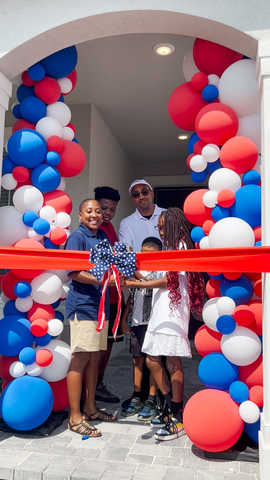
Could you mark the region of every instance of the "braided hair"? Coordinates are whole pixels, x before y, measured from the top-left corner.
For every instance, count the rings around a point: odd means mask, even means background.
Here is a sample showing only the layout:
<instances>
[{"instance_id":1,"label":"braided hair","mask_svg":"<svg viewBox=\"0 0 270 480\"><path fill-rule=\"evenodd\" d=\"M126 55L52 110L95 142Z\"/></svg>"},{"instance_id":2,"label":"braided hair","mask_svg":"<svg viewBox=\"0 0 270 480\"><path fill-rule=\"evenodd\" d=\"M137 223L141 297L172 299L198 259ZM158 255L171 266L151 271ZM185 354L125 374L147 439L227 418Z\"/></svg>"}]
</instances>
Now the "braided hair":
<instances>
[{"instance_id":1,"label":"braided hair","mask_svg":"<svg viewBox=\"0 0 270 480\"><path fill-rule=\"evenodd\" d=\"M174 207L166 210L161 213L161 218L163 218L163 242L166 250L179 250L179 248L184 249L185 245L189 249L194 249L194 245L190 236L191 225L184 215L183 211L178 208ZM187 272L188 286L188 290L190 301L191 312L196 316L200 316L202 312L202 304L205 292L205 284L201 273L197 272ZM175 308L176 309L181 300L181 292L179 286L179 272L167 272L167 287L169 290L170 308L172 312Z\"/></svg>"}]
</instances>

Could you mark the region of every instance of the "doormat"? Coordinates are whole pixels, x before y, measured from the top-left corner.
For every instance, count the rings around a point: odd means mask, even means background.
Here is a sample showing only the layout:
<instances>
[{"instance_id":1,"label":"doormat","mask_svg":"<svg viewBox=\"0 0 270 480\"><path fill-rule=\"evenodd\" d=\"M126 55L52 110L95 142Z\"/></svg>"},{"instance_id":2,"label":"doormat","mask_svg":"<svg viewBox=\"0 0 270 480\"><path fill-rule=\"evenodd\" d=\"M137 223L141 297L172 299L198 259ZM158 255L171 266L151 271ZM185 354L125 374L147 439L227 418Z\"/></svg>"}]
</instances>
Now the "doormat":
<instances>
[{"instance_id":1,"label":"doormat","mask_svg":"<svg viewBox=\"0 0 270 480\"><path fill-rule=\"evenodd\" d=\"M48 418L43 424L36 428L31 430L23 431L14 429L10 427L6 424L2 418L0 420L0 431L22 435L22 434L42 436L48 436L57 428L62 425L64 421L68 416L68 411L61 411L59 412L52 412Z\"/></svg>"},{"instance_id":2,"label":"doormat","mask_svg":"<svg viewBox=\"0 0 270 480\"><path fill-rule=\"evenodd\" d=\"M204 451L205 457L211 459L218 459L231 461L236 460L238 461L253 462L259 463L259 451L258 444L256 443L243 431L238 441L230 448L224 451L220 452L208 452Z\"/></svg>"}]
</instances>

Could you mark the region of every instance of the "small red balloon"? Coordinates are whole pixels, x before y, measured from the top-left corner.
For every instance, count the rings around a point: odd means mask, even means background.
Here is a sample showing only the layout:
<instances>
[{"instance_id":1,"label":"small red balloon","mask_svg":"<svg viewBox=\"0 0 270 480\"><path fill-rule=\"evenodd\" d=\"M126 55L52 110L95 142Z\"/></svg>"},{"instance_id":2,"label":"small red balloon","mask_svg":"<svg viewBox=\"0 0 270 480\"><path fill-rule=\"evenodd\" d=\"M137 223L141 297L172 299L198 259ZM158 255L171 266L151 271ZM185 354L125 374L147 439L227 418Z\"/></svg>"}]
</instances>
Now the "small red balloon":
<instances>
[{"instance_id":1,"label":"small red balloon","mask_svg":"<svg viewBox=\"0 0 270 480\"><path fill-rule=\"evenodd\" d=\"M258 157L258 151L257 147L254 142L250 139L246 137L241 136L237 136L229 139L222 147L220 153L220 161L223 167L230 169L234 171L239 174L242 174L249 170L252 170L256 164Z\"/></svg>"},{"instance_id":2,"label":"small red balloon","mask_svg":"<svg viewBox=\"0 0 270 480\"><path fill-rule=\"evenodd\" d=\"M249 388L256 385L263 385L263 374L262 355L260 355L258 359L256 361L249 365L245 366L239 366L239 381L241 381L246 384Z\"/></svg>"},{"instance_id":3,"label":"small red balloon","mask_svg":"<svg viewBox=\"0 0 270 480\"><path fill-rule=\"evenodd\" d=\"M253 311L246 305L240 305L235 308L235 309L233 313L233 317L236 323L241 326L246 326L251 324L254 320L255 319L255 315Z\"/></svg>"},{"instance_id":4,"label":"small red balloon","mask_svg":"<svg viewBox=\"0 0 270 480\"><path fill-rule=\"evenodd\" d=\"M70 214L72 209L72 201L68 194L64 192L59 190L55 190L55 191L44 194L44 206L49 206L53 207L56 211L57 213L62 212L64 212Z\"/></svg>"},{"instance_id":5,"label":"small red balloon","mask_svg":"<svg viewBox=\"0 0 270 480\"><path fill-rule=\"evenodd\" d=\"M202 151L202 150L206 144L206 143L201 140L197 141L194 145L194 154L198 154L200 155Z\"/></svg>"},{"instance_id":6,"label":"small red balloon","mask_svg":"<svg viewBox=\"0 0 270 480\"><path fill-rule=\"evenodd\" d=\"M176 88L172 93L169 99L168 106L168 112L171 119L174 124L179 128L189 131L195 131L195 120L197 115L200 111L207 103L203 99L201 93L193 89L190 82L186 82Z\"/></svg>"},{"instance_id":7,"label":"small red balloon","mask_svg":"<svg viewBox=\"0 0 270 480\"><path fill-rule=\"evenodd\" d=\"M254 312L255 318L254 322L247 326L249 328L254 331L257 335L261 336L262 334L262 301L260 300L252 300L246 304L250 307L249 308Z\"/></svg>"},{"instance_id":8,"label":"small red balloon","mask_svg":"<svg viewBox=\"0 0 270 480\"><path fill-rule=\"evenodd\" d=\"M19 182L24 182L27 180L28 180L30 173L28 169L26 167L22 166L17 166L13 169L12 174L13 176L15 180L16 180Z\"/></svg>"},{"instance_id":9,"label":"small red balloon","mask_svg":"<svg viewBox=\"0 0 270 480\"><path fill-rule=\"evenodd\" d=\"M217 196L217 201L220 206L225 208L229 208L230 207L234 204L235 200L235 196L234 192L228 189L224 189L220 191Z\"/></svg>"},{"instance_id":10,"label":"small red balloon","mask_svg":"<svg viewBox=\"0 0 270 480\"><path fill-rule=\"evenodd\" d=\"M221 296L220 291L220 284L221 282L215 279L211 278L210 278L206 285L206 292L209 298L219 297Z\"/></svg>"},{"instance_id":11,"label":"small red balloon","mask_svg":"<svg viewBox=\"0 0 270 480\"><path fill-rule=\"evenodd\" d=\"M64 144L63 145L63 140L58 136L54 135L54 136L49 137L47 141L47 145L48 151L54 151L59 153L63 148Z\"/></svg>"},{"instance_id":12,"label":"small red balloon","mask_svg":"<svg viewBox=\"0 0 270 480\"><path fill-rule=\"evenodd\" d=\"M183 210L186 217L191 223L198 226L202 226L205 221L212 219L211 215L212 209L205 206L202 199L205 193L210 190L204 189L198 189L191 193L186 199L184 203Z\"/></svg>"},{"instance_id":13,"label":"small red balloon","mask_svg":"<svg viewBox=\"0 0 270 480\"><path fill-rule=\"evenodd\" d=\"M255 242L261 241L261 227L259 226L257 227L256 227L253 229L255 238Z\"/></svg>"},{"instance_id":14,"label":"small red balloon","mask_svg":"<svg viewBox=\"0 0 270 480\"><path fill-rule=\"evenodd\" d=\"M61 158L60 162L57 166L58 171L62 177L72 177L77 175L82 172L85 166L86 162L86 156L84 151L81 146L74 142L69 140L64 140L63 143L64 144L62 149L60 152L60 156Z\"/></svg>"},{"instance_id":15,"label":"small red balloon","mask_svg":"<svg viewBox=\"0 0 270 480\"><path fill-rule=\"evenodd\" d=\"M69 405L68 393L67 388L67 382L65 377L64 379L54 382L48 382L53 392L54 401L52 411L57 412L55 411L60 411L66 409Z\"/></svg>"},{"instance_id":16,"label":"small red balloon","mask_svg":"<svg viewBox=\"0 0 270 480\"><path fill-rule=\"evenodd\" d=\"M48 324L46 320L40 319L36 319L38 320L35 320L31 323L30 330L33 335L37 337L41 337L45 335L48 331Z\"/></svg>"},{"instance_id":17,"label":"small red balloon","mask_svg":"<svg viewBox=\"0 0 270 480\"><path fill-rule=\"evenodd\" d=\"M200 92L207 86L209 82L208 77L206 74L201 72L198 72L194 74L191 79L191 84L192 88Z\"/></svg>"},{"instance_id":18,"label":"small red balloon","mask_svg":"<svg viewBox=\"0 0 270 480\"><path fill-rule=\"evenodd\" d=\"M67 234L65 230L61 228L54 228L50 233L49 237L52 243L56 245L60 245L64 243L65 242L67 238Z\"/></svg>"},{"instance_id":19,"label":"small red balloon","mask_svg":"<svg viewBox=\"0 0 270 480\"><path fill-rule=\"evenodd\" d=\"M66 125L68 126L67 127L71 128L74 132L75 135L76 131L76 128L74 124L70 123Z\"/></svg>"},{"instance_id":20,"label":"small red balloon","mask_svg":"<svg viewBox=\"0 0 270 480\"><path fill-rule=\"evenodd\" d=\"M21 76L21 81L22 79L23 84L29 87L34 86L36 82L30 78L28 73L27 70L23 72Z\"/></svg>"},{"instance_id":21,"label":"small red balloon","mask_svg":"<svg viewBox=\"0 0 270 480\"><path fill-rule=\"evenodd\" d=\"M249 393L249 400L256 404L259 408L263 407L263 386L259 385L255 385L251 387Z\"/></svg>"},{"instance_id":22,"label":"small red balloon","mask_svg":"<svg viewBox=\"0 0 270 480\"><path fill-rule=\"evenodd\" d=\"M236 114L229 106L219 103L211 103L201 109L196 117L195 126L196 132L201 139L208 144L211 143L218 145L222 145L230 139L230 138L235 136L237 132L239 124L238 118Z\"/></svg>"},{"instance_id":23,"label":"small red balloon","mask_svg":"<svg viewBox=\"0 0 270 480\"><path fill-rule=\"evenodd\" d=\"M236 280L241 277L241 273L237 272L224 272L223 274L225 278L227 278L229 280Z\"/></svg>"},{"instance_id":24,"label":"small red balloon","mask_svg":"<svg viewBox=\"0 0 270 480\"><path fill-rule=\"evenodd\" d=\"M262 280L260 279L256 281L253 286L254 290L254 292L258 297L262 298Z\"/></svg>"},{"instance_id":25,"label":"small red balloon","mask_svg":"<svg viewBox=\"0 0 270 480\"><path fill-rule=\"evenodd\" d=\"M196 65L199 70L207 75L214 74L218 75L220 77L225 70L232 64L242 59L243 55L235 51L216 43L211 42L200 38L196 38L193 47L193 55L194 61Z\"/></svg>"},{"instance_id":26,"label":"small red balloon","mask_svg":"<svg viewBox=\"0 0 270 480\"><path fill-rule=\"evenodd\" d=\"M36 352L36 362L39 366L44 367L50 365L53 359L53 355L51 351L47 349L40 349L40 350Z\"/></svg>"},{"instance_id":27,"label":"small red balloon","mask_svg":"<svg viewBox=\"0 0 270 480\"><path fill-rule=\"evenodd\" d=\"M59 98L61 94L61 91L60 86L57 81L53 78L46 76L41 80L37 82L36 82L34 87L35 95L46 104L51 104L56 102Z\"/></svg>"},{"instance_id":28,"label":"small red balloon","mask_svg":"<svg viewBox=\"0 0 270 480\"><path fill-rule=\"evenodd\" d=\"M247 273L245 271L245 276L251 280L251 281L255 281L262 278L262 277L261 273L257 272L253 273L255 272Z\"/></svg>"},{"instance_id":29,"label":"small red balloon","mask_svg":"<svg viewBox=\"0 0 270 480\"><path fill-rule=\"evenodd\" d=\"M212 330L205 325L202 325L197 331L195 335L194 341L196 349L200 355L204 357L209 354L214 352L218 352L222 353L221 350L221 342L222 334L218 332Z\"/></svg>"},{"instance_id":30,"label":"small red balloon","mask_svg":"<svg viewBox=\"0 0 270 480\"><path fill-rule=\"evenodd\" d=\"M211 229L215 223L213 220L206 220L203 224L202 226L204 234L208 236L210 232Z\"/></svg>"},{"instance_id":31,"label":"small red balloon","mask_svg":"<svg viewBox=\"0 0 270 480\"><path fill-rule=\"evenodd\" d=\"M31 129L35 130L35 124L29 122L24 119L19 119L13 124L12 129L12 134L19 130L24 129Z\"/></svg>"},{"instance_id":32,"label":"small red balloon","mask_svg":"<svg viewBox=\"0 0 270 480\"><path fill-rule=\"evenodd\" d=\"M48 322L49 321L55 318L55 312L52 306L50 305L45 305L37 303L34 303L31 309L27 312L27 316L28 320L32 323L35 320L42 319Z\"/></svg>"},{"instance_id":33,"label":"small red balloon","mask_svg":"<svg viewBox=\"0 0 270 480\"><path fill-rule=\"evenodd\" d=\"M190 162L191 160L194 156L194 154L190 154L187 158L187 165L190 169Z\"/></svg>"}]
</instances>

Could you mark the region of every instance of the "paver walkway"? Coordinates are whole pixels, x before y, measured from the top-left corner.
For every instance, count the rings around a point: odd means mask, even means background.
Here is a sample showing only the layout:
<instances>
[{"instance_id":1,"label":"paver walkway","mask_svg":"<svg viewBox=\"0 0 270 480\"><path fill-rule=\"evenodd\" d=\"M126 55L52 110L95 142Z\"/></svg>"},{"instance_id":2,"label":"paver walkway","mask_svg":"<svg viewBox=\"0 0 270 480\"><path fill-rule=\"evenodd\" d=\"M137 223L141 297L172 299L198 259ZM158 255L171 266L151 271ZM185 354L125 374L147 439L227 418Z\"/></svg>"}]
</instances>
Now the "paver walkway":
<instances>
[{"instance_id":1,"label":"paver walkway","mask_svg":"<svg viewBox=\"0 0 270 480\"><path fill-rule=\"evenodd\" d=\"M102 437L83 441L79 435L67 430L67 420L48 437L35 437L26 434L14 435L0 432L0 480L259 480L259 465L255 463L233 461L209 460L204 457L204 453L193 445L186 436L169 442L155 442L154 433L149 424L143 424L137 421L135 417L124 418L120 416L121 404L111 406L110 411L118 414L118 422L113 424L105 423L101 424ZM122 401L130 396L133 390L132 385L132 363L130 354L125 349L117 356L111 359L107 368L106 381L109 389L120 396ZM182 360L186 378L185 394L188 398L202 387L197 374L200 357L195 356L191 360ZM109 406L100 403L101 407Z\"/></svg>"}]
</instances>

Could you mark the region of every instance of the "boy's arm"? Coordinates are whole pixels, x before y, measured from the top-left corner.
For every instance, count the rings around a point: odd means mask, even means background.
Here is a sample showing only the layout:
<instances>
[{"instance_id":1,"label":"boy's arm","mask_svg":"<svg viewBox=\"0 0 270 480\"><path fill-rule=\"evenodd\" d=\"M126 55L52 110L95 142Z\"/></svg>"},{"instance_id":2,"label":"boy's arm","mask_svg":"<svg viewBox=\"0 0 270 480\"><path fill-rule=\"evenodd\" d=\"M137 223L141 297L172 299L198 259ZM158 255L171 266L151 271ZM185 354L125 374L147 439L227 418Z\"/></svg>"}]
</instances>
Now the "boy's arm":
<instances>
[{"instance_id":1,"label":"boy's arm","mask_svg":"<svg viewBox=\"0 0 270 480\"><path fill-rule=\"evenodd\" d=\"M130 333L130 328L128 324L126 323L129 313L130 309L131 295L130 295L127 300L123 315L121 319L120 328L121 332L126 335L128 334L126 333Z\"/></svg>"},{"instance_id":2,"label":"boy's arm","mask_svg":"<svg viewBox=\"0 0 270 480\"><path fill-rule=\"evenodd\" d=\"M136 280L126 280L126 284L128 288L145 288L150 289L157 288L166 287L167 283L167 277L166 275L162 277L157 279L156 279L144 281Z\"/></svg>"},{"instance_id":3,"label":"boy's arm","mask_svg":"<svg viewBox=\"0 0 270 480\"><path fill-rule=\"evenodd\" d=\"M137 271L134 273L134 277L139 280L142 279L140 280L148 281L148 279L142 275L139 271Z\"/></svg>"}]
</instances>

